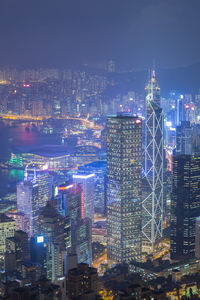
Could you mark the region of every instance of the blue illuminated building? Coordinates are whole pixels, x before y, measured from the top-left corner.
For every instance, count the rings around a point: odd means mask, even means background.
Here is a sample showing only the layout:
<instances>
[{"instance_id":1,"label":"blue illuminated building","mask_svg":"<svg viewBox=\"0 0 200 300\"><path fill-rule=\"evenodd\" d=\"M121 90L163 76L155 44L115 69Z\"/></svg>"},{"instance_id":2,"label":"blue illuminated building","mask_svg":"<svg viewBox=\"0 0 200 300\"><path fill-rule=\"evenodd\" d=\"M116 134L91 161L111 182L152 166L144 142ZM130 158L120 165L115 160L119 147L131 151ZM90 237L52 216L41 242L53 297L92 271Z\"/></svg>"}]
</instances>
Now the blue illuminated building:
<instances>
[{"instance_id":1,"label":"blue illuminated building","mask_svg":"<svg viewBox=\"0 0 200 300\"><path fill-rule=\"evenodd\" d=\"M69 182L60 185L55 188L55 197L51 201L54 208L56 208L59 213L60 214L66 217L70 220L70 231L71 245L67 255L74 253L77 255L77 259L78 263L86 263L92 266L92 224L90 218L84 218L84 190L86 193L86 200L89 198L90 201L90 193L88 196L87 185L94 176L90 177L84 175L84 178L77 178L83 180L82 184L86 186L83 191L79 184L73 184Z\"/></svg>"},{"instance_id":2,"label":"blue illuminated building","mask_svg":"<svg viewBox=\"0 0 200 300\"><path fill-rule=\"evenodd\" d=\"M94 180L95 174L93 173L90 174L86 173L81 173L77 172L79 173L73 175L73 182L75 189L77 185L81 187L83 194L83 200L82 204L83 210L83 218L90 218L93 224L94 220L94 200L95 196L94 191Z\"/></svg>"},{"instance_id":3,"label":"blue illuminated building","mask_svg":"<svg viewBox=\"0 0 200 300\"><path fill-rule=\"evenodd\" d=\"M179 96L176 102L176 124L177 126L181 124L182 120L183 122L185 118L184 117L184 108L183 97L184 99L183 95L180 95L180 98Z\"/></svg>"},{"instance_id":4,"label":"blue illuminated building","mask_svg":"<svg viewBox=\"0 0 200 300\"><path fill-rule=\"evenodd\" d=\"M106 208L106 161L95 161L95 162L87 164L78 168L78 170L80 174L82 173L89 174L94 173L95 175L94 179L95 191L94 205L94 209L96 213L103 213L104 215Z\"/></svg>"}]
</instances>

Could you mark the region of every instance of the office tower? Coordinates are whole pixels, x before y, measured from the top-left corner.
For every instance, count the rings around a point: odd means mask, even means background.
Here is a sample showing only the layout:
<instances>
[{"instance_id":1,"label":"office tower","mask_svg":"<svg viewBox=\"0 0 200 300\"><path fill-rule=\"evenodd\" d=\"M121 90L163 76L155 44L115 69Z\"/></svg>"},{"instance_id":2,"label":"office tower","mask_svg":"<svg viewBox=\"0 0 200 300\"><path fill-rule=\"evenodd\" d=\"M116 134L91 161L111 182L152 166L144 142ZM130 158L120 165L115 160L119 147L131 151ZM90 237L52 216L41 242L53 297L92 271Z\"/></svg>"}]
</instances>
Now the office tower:
<instances>
[{"instance_id":1,"label":"office tower","mask_svg":"<svg viewBox=\"0 0 200 300\"><path fill-rule=\"evenodd\" d=\"M187 155L191 155L192 153L192 129L190 123L191 122L185 121L180 123L182 124L176 128L176 155L183 154Z\"/></svg>"},{"instance_id":2,"label":"office tower","mask_svg":"<svg viewBox=\"0 0 200 300\"><path fill-rule=\"evenodd\" d=\"M74 252L77 256L78 263L84 262L92 266L92 224L90 218L83 218L83 193L79 185L74 186L74 185L69 183L65 183L56 188L56 192L57 196L53 198L54 205L59 213L65 216L70 219L70 224L71 246L67 254L67 255L71 256Z\"/></svg>"},{"instance_id":3,"label":"office tower","mask_svg":"<svg viewBox=\"0 0 200 300\"><path fill-rule=\"evenodd\" d=\"M76 185L67 190L66 214L66 216L70 218L71 240L71 253L75 253L77 256L77 263L86 263L92 266L92 223L90 218L83 218L83 193L79 185Z\"/></svg>"},{"instance_id":4,"label":"office tower","mask_svg":"<svg viewBox=\"0 0 200 300\"><path fill-rule=\"evenodd\" d=\"M185 120L184 111L184 102L183 98L184 99L183 95L181 95L177 98L176 103L176 124L177 126L181 125L181 122Z\"/></svg>"},{"instance_id":5,"label":"office tower","mask_svg":"<svg viewBox=\"0 0 200 300\"><path fill-rule=\"evenodd\" d=\"M94 209L96 213L100 213L104 214L105 213L106 205L106 194L105 190L106 182L106 161L97 161L81 166L78 169L79 173L86 173L90 174L93 173L95 174L94 179L94 191L95 195L94 202Z\"/></svg>"},{"instance_id":6,"label":"office tower","mask_svg":"<svg viewBox=\"0 0 200 300\"><path fill-rule=\"evenodd\" d=\"M76 224L72 223L71 228L71 249L72 253L76 253L77 255L77 259L78 263L86 263L90 266L92 266L92 223L90 218L85 218L81 220Z\"/></svg>"},{"instance_id":7,"label":"office tower","mask_svg":"<svg viewBox=\"0 0 200 300\"><path fill-rule=\"evenodd\" d=\"M75 186L77 187L72 186L71 188L66 191L66 216L71 218L70 219L71 224L77 224L83 217L83 193L80 186L78 185Z\"/></svg>"},{"instance_id":8,"label":"office tower","mask_svg":"<svg viewBox=\"0 0 200 300\"><path fill-rule=\"evenodd\" d=\"M30 223L30 216L27 214L26 214L19 212L10 212L5 214L10 218L14 219L16 223L16 230L20 230L26 232L29 236L29 237L31 236L30 232L31 234Z\"/></svg>"},{"instance_id":9,"label":"office tower","mask_svg":"<svg viewBox=\"0 0 200 300\"><path fill-rule=\"evenodd\" d=\"M106 129L104 128L101 132L101 151L106 152Z\"/></svg>"},{"instance_id":10,"label":"office tower","mask_svg":"<svg viewBox=\"0 0 200 300\"><path fill-rule=\"evenodd\" d=\"M1 255L5 254L6 250L6 238L13 237L15 232L15 221L8 217L4 214L0 214L0 253Z\"/></svg>"},{"instance_id":11,"label":"office tower","mask_svg":"<svg viewBox=\"0 0 200 300\"><path fill-rule=\"evenodd\" d=\"M38 198L37 200L38 194L38 186L36 183L28 182L21 182L17 184L17 207L18 213L22 213L28 216L30 225L29 232L25 231L30 235L28 236L32 236L34 231L36 230L36 222L39 212L41 208L38 204Z\"/></svg>"},{"instance_id":12,"label":"office tower","mask_svg":"<svg viewBox=\"0 0 200 300\"><path fill-rule=\"evenodd\" d=\"M94 197L95 199L94 190L94 178L95 174L93 173L91 174L79 174L73 175L73 182L74 186L79 185L81 188L83 192L83 218L90 218L93 224L94 220Z\"/></svg>"},{"instance_id":13,"label":"office tower","mask_svg":"<svg viewBox=\"0 0 200 300\"><path fill-rule=\"evenodd\" d=\"M61 215L70 217L70 219L76 222L80 220L83 216L83 193L79 185L76 185L76 187L71 183L66 182L66 183L56 186L55 191L55 196L52 198L51 203L53 200L54 204L53 205Z\"/></svg>"},{"instance_id":14,"label":"office tower","mask_svg":"<svg viewBox=\"0 0 200 300\"><path fill-rule=\"evenodd\" d=\"M13 237L10 237L6 238L6 252L8 260L9 260L9 255L12 254L10 255L14 254L15 258L17 264L30 259L30 245L27 233L20 230L19 231L15 231L15 233Z\"/></svg>"},{"instance_id":15,"label":"office tower","mask_svg":"<svg viewBox=\"0 0 200 300\"><path fill-rule=\"evenodd\" d=\"M70 241L70 225L69 218L64 217L58 214L56 210L51 206L49 201L45 207L39 215L39 217L37 221L38 225L38 234L35 241L39 244L46 243L46 255L44 264L46 269L46 274L47 278L53 281L59 276L63 276L65 271L64 268L64 263L66 256L67 248L69 248L71 244Z\"/></svg>"},{"instance_id":16,"label":"office tower","mask_svg":"<svg viewBox=\"0 0 200 300\"><path fill-rule=\"evenodd\" d=\"M107 243L108 259L116 263L128 262L134 259L139 260L141 256L141 221L142 217L141 204L141 187L142 165L142 120L136 117L132 117L122 113L120 113L116 116L107 118Z\"/></svg>"},{"instance_id":17,"label":"office tower","mask_svg":"<svg viewBox=\"0 0 200 300\"><path fill-rule=\"evenodd\" d=\"M87 293L92 292L97 293L99 289L99 280L97 270L96 268L92 268L90 267L86 264L80 263L82 264L78 264L77 268L76 268L69 270L68 275L68 298L71 299L76 299L82 296ZM94 296L89 299L95 299L95 295L92 295Z\"/></svg>"},{"instance_id":18,"label":"office tower","mask_svg":"<svg viewBox=\"0 0 200 300\"><path fill-rule=\"evenodd\" d=\"M66 272L67 271L66 273L68 273L69 270L72 269L76 268L78 263L77 256L77 254L75 253L68 253L67 256L67 260L66 265L67 263L67 268Z\"/></svg>"},{"instance_id":19,"label":"office tower","mask_svg":"<svg viewBox=\"0 0 200 300\"><path fill-rule=\"evenodd\" d=\"M46 207L45 206L50 197L52 188L52 177L49 176L48 171L47 165L46 165L39 163L30 163L26 166L24 174L24 182L28 181L38 185L38 193L37 198L38 206L42 207Z\"/></svg>"},{"instance_id":20,"label":"office tower","mask_svg":"<svg viewBox=\"0 0 200 300\"><path fill-rule=\"evenodd\" d=\"M48 171L46 170L46 166L39 164L30 164L26 166L24 177L24 182L17 184L17 205L18 211L30 216L30 235L36 234L37 230L37 219L40 212L45 207L50 195L50 180L48 175Z\"/></svg>"},{"instance_id":21,"label":"office tower","mask_svg":"<svg viewBox=\"0 0 200 300\"><path fill-rule=\"evenodd\" d=\"M146 111L145 134L145 150L144 154L145 162L144 168L143 189L143 199L142 203L143 215L142 219L143 245L143 251L151 252L153 250L153 246L156 240L162 236L163 201L163 117L162 110L160 107L160 89L157 81L155 77L155 73L154 71L145 89L146 93Z\"/></svg>"},{"instance_id":22,"label":"office tower","mask_svg":"<svg viewBox=\"0 0 200 300\"><path fill-rule=\"evenodd\" d=\"M196 218L200 216L200 156L190 155L174 155L173 158L173 178L171 200L171 232L170 236L171 242L170 251L172 259L178 259L194 257L195 251L195 232Z\"/></svg>"},{"instance_id":23,"label":"office tower","mask_svg":"<svg viewBox=\"0 0 200 300\"><path fill-rule=\"evenodd\" d=\"M196 220L195 235L195 257L199 259L200 259L200 217L197 217Z\"/></svg>"}]
</instances>

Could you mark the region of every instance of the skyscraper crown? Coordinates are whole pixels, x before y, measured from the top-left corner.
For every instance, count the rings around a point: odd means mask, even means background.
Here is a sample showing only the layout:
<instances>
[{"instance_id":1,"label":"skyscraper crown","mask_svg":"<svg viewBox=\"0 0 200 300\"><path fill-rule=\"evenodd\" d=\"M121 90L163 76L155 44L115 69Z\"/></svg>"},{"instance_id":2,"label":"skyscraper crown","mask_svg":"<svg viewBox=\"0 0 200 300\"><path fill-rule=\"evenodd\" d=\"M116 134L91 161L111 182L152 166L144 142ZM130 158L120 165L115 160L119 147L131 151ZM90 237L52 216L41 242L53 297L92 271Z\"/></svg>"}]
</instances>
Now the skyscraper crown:
<instances>
[{"instance_id":1,"label":"skyscraper crown","mask_svg":"<svg viewBox=\"0 0 200 300\"><path fill-rule=\"evenodd\" d=\"M150 78L145 88L146 96L146 101L147 103L151 101L157 104L158 105L160 105L160 90L157 79L156 78L155 70L152 70Z\"/></svg>"}]
</instances>

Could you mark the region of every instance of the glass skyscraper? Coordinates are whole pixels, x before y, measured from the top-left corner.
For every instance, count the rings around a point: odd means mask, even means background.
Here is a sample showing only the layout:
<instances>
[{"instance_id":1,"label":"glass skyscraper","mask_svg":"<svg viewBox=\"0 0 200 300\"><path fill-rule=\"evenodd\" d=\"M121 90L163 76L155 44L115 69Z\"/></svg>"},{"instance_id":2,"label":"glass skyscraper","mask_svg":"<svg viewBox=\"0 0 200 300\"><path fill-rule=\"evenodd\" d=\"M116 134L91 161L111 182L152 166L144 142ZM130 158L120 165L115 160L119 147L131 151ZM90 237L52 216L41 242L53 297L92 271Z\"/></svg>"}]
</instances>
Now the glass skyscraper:
<instances>
[{"instance_id":1,"label":"glass skyscraper","mask_svg":"<svg viewBox=\"0 0 200 300\"><path fill-rule=\"evenodd\" d=\"M195 232L196 218L200 216L200 155L175 155L173 158L173 178L171 200L171 232L170 236L171 242L170 249L171 259L181 259L190 258L195 256Z\"/></svg>"},{"instance_id":2,"label":"glass skyscraper","mask_svg":"<svg viewBox=\"0 0 200 300\"><path fill-rule=\"evenodd\" d=\"M192 128L189 121L185 121L180 123L180 125L176 127L176 154L182 154L191 155L192 153Z\"/></svg>"},{"instance_id":3,"label":"glass skyscraper","mask_svg":"<svg viewBox=\"0 0 200 300\"><path fill-rule=\"evenodd\" d=\"M160 106L160 89L157 81L155 77L155 73L154 71L146 87L146 111L145 134L144 172L143 185L143 199L142 206L143 222L142 226L143 236L143 250L148 252L153 250L153 246L156 240L162 237L163 202L163 117L162 110Z\"/></svg>"},{"instance_id":4,"label":"glass skyscraper","mask_svg":"<svg viewBox=\"0 0 200 300\"><path fill-rule=\"evenodd\" d=\"M46 205L49 199L50 193L50 179L48 174L48 170L46 169L45 165L33 163L28 165L25 170L24 181L17 185L17 203L18 211L30 216L30 235L37 233L37 220L38 216L41 211Z\"/></svg>"},{"instance_id":5,"label":"glass skyscraper","mask_svg":"<svg viewBox=\"0 0 200 300\"><path fill-rule=\"evenodd\" d=\"M107 242L108 260L117 263L128 262L132 260L140 260L141 256L141 233L142 226L141 222L142 218L141 193L142 161L142 121L138 118L121 113L116 116L107 118Z\"/></svg>"},{"instance_id":6,"label":"glass skyscraper","mask_svg":"<svg viewBox=\"0 0 200 300\"><path fill-rule=\"evenodd\" d=\"M92 267L92 223L90 218L84 218L84 205L83 200L84 202L83 192L79 184L74 185L70 182L63 184L56 188L57 192L56 193L57 195L51 201L53 205L61 215L66 216L70 221L70 245L68 246L67 255L71 255L72 253L76 253L78 263L87 263Z\"/></svg>"},{"instance_id":7,"label":"glass skyscraper","mask_svg":"<svg viewBox=\"0 0 200 300\"><path fill-rule=\"evenodd\" d=\"M93 224L94 220L94 200L95 196L94 189L94 178L95 174L94 173L90 174L86 173L85 174L79 173L81 174L77 173L79 174L73 175L73 182L75 189L78 184L81 188L83 193L83 218L90 218Z\"/></svg>"},{"instance_id":8,"label":"glass skyscraper","mask_svg":"<svg viewBox=\"0 0 200 300\"><path fill-rule=\"evenodd\" d=\"M96 213L103 213L104 215L106 208L106 202L105 198L106 194L105 190L106 178L106 161L97 161L81 166L78 169L79 173L91 174L93 173L95 174L94 179L94 190L95 194L94 205L94 209Z\"/></svg>"}]
</instances>

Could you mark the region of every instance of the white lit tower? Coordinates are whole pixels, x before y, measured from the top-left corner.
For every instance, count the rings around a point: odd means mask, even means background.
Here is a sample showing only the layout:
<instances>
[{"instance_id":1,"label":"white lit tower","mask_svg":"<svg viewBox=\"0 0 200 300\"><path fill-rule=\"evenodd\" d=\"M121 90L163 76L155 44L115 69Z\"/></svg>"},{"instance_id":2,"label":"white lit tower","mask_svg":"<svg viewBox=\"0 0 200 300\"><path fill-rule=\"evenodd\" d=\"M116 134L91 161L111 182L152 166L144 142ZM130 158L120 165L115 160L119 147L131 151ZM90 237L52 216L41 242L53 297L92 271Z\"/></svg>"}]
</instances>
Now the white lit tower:
<instances>
[{"instance_id":1,"label":"white lit tower","mask_svg":"<svg viewBox=\"0 0 200 300\"><path fill-rule=\"evenodd\" d=\"M24 182L17 183L17 204L18 212L23 213L29 216L30 220L30 235L37 233L37 221L39 214L46 205L50 197L50 189L51 191L50 183L50 179L48 174L48 170L46 165L38 163L31 163L26 166L24 174Z\"/></svg>"},{"instance_id":2,"label":"white lit tower","mask_svg":"<svg viewBox=\"0 0 200 300\"><path fill-rule=\"evenodd\" d=\"M136 117L130 116L125 113L118 113L118 116L111 116L107 118L107 182L106 186L107 198L107 249L109 262L114 263L128 263L133 260L140 261L141 257L142 227L142 205L141 201L142 161L142 120Z\"/></svg>"},{"instance_id":3,"label":"white lit tower","mask_svg":"<svg viewBox=\"0 0 200 300\"><path fill-rule=\"evenodd\" d=\"M155 75L155 71L153 71L150 79L145 89L146 93L146 115L145 138L145 163L144 167L143 190L143 197L142 208L143 218L142 222L143 240L143 251L151 252L153 249L155 241L161 237L162 237L163 204L163 114L160 105L160 90Z\"/></svg>"}]
</instances>

